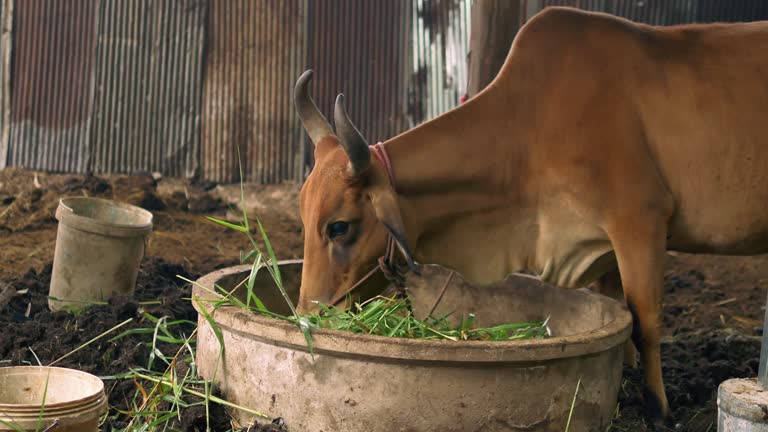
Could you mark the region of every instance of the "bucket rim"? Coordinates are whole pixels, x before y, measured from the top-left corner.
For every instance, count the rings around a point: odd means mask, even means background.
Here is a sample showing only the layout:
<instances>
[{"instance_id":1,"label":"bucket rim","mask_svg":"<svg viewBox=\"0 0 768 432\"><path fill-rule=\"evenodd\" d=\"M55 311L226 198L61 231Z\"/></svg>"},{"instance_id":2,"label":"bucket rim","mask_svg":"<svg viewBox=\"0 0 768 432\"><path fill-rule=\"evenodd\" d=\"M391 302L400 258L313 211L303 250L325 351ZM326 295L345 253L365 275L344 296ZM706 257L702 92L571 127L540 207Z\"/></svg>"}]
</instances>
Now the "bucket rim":
<instances>
[{"instance_id":1,"label":"bucket rim","mask_svg":"<svg viewBox=\"0 0 768 432\"><path fill-rule=\"evenodd\" d=\"M59 199L59 205L56 213L56 217L60 222L63 217L83 222L84 224L93 225L105 228L114 228L138 232L151 230L153 226L154 215L149 211L140 207L125 202L93 197L64 197ZM97 202L132 212L144 216L147 222L134 224L109 223L93 218L81 215L75 212L71 203L80 201ZM66 211L66 213L60 213L60 211Z\"/></svg>"},{"instance_id":2,"label":"bucket rim","mask_svg":"<svg viewBox=\"0 0 768 432\"><path fill-rule=\"evenodd\" d=\"M97 390L86 396L62 402L52 403L46 403L44 407L44 412L61 411L70 411L72 406L81 405L86 408L91 408L102 404L101 398L106 402L104 382L98 376L79 370L70 368L50 366L4 366L0 368L0 375L11 375L15 373L21 374L33 372L32 373L42 374L46 370L53 372L49 377L54 373L60 376L69 375L76 375L92 382ZM31 409L40 410L41 404L29 403L18 404L8 403L0 403L0 412L5 411L22 410L26 411Z\"/></svg>"}]
</instances>

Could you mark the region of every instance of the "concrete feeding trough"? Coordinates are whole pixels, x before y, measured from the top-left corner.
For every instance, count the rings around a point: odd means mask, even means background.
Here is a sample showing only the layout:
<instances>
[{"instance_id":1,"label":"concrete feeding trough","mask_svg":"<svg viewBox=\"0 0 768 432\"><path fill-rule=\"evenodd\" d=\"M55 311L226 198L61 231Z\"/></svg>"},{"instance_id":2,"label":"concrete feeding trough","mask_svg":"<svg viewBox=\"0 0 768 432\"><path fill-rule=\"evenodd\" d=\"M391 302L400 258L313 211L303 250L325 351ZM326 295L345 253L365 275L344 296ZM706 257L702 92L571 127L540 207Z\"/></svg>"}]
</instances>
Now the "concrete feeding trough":
<instances>
[{"instance_id":1,"label":"concrete feeding trough","mask_svg":"<svg viewBox=\"0 0 768 432\"><path fill-rule=\"evenodd\" d=\"M291 429L309 432L352 431L541 431L564 430L574 400L570 431L605 431L615 411L622 370L623 346L631 333L631 316L621 303L586 290L562 290L524 276L512 276L500 283L484 287L474 287L457 276L452 281L435 313L475 313L477 325L482 326L550 318L551 338L534 340L494 342L474 341L439 341L391 338L331 330L313 331L314 358L310 355L303 334L291 323L226 306L211 312L210 303L203 302L222 332L226 352L221 359L218 339L204 317L199 313L197 360L200 376L213 380L228 401L277 417L282 416ZM424 266L422 277L412 276L407 280L417 317L423 317L431 307L449 272L439 266ZM196 281L211 290L214 284L231 290L249 274L249 265L224 269L207 275ZM265 270L260 272L254 290L267 307L278 313L288 313L285 303ZM280 270L294 302L298 295L301 261L282 261ZM192 296L210 300L212 294L196 286ZM237 411L236 415L242 423L252 420L248 413Z\"/></svg>"}]
</instances>

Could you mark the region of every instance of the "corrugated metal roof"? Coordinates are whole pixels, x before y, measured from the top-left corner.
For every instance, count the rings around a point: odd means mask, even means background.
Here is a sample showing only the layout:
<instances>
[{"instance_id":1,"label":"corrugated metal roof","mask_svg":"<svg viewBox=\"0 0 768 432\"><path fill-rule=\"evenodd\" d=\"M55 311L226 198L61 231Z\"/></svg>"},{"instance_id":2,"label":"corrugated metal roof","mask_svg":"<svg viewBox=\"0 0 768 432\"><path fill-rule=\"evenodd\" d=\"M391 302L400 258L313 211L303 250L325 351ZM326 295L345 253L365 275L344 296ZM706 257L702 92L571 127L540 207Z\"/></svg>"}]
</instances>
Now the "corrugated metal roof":
<instances>
[{"instance_id":1,"label":"corrugated metal roof","mask_svg":"<svg viewBox=\"0 0 768 432\"><path fill-rule=\"evenodd\" d=\"M169 176L191 176L199 163L202 63L205 21L208 3L196 0L101 0L95 73L95 98L90 145L90 165L95 172L114 172L157 171Z\"/></svg>"},{"instance_id":2,"label":"corrugated metal roof","mask_svg":"<svg viewBox=\"0 0 768 432\"><path fill-rule=\"evenodd\" d=\"M305 66L305 41L304 22L306 11L306 1L274 1L229 0L211 2L210 9L203 95L202 144L202 171L205 178L220 181L235 181L239 179L237 148L241 151L245 180L266 183L273 183L288 179L299 179L302 174L302 158L300 142L301 126L293 105L293 85Z\"/></svg>"}]
</instances>

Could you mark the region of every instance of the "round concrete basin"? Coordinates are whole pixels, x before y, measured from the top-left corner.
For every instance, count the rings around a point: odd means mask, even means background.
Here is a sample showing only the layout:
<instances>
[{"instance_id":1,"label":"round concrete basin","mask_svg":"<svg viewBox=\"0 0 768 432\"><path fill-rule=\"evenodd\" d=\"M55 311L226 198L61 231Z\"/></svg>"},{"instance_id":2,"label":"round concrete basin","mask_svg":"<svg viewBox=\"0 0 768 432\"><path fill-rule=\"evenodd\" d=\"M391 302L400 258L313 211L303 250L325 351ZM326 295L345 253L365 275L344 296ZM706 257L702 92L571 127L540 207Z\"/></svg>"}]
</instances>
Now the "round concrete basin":
<instances>
[{"instance_id":1,"label":"round concrete basin","mask_svg":"<svg viewBox=\"0 0 768 432\"><path fill-rule=\"evenodd\" d=\"M558 289L528 277L514 275L495 285L476 287L456 276L448 287L436 313L475 313L477 325L484 326L549 318L552 338L523 341L497 342L473 341L433 341L382 337L332 330L313 331L314 358L310 354L303 335L294 324L227 306L211 312L221 331L226 349L220 359L219 341L204 317L199 318L197 361L200 376L213 380L229 402L284 419L291 430L304 432L375 431L563 431L575 396L570 431L605 431L615 411L622 370L623 345L631 333L631 316L621 303L586 290ZM423 317L432 305L449 272L438 266L424 266L422 277L412 276L407 280L417 317ZM211 290L214 284L230 290L247 277L250 266L238 266L210 273L197 282ZM287 308L266 271L260 271L255 290L268 308L286 314ZM282 261L281 272L291 295L297 299L301 268L301 261ZM196 286L192 296L208 300L214 295ZM236 416L245 423L253 418L247 412L237 411Z\"/></svg>"}]
</instances>

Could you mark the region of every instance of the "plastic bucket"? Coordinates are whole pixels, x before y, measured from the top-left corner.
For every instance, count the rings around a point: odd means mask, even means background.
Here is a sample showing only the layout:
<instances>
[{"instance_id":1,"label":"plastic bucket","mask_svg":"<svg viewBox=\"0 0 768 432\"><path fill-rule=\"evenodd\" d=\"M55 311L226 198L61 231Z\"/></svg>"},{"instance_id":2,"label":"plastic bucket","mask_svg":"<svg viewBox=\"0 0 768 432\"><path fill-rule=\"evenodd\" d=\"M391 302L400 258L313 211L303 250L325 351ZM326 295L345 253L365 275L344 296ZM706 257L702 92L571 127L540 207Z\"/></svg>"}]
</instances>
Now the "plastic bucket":
<instances>
[{"instance_id":1,"label":"plastic bucket","mask_svg":"<svg viewBox=\"0 0 768 432\"><path fill-rule=\"evenodd\" d=\"M147 241L152 229L152 213L128 204L90 197L72 197L61 199L55 215L59 222L56 241L50 289L49 308L54 311L69 307L82 307L94 301L106 301L115 294L133 294L140 264L146 250Z\"/></svg>"},{"instance_id":2,"label":"plastic bucket","mask_svg":"<svg viewBox=\"0 0 768 432\"><path fill-rule=\"evenodd\" d=\"M64 368L36 366L0 367L0 431L15 431L14 425L25 430L43 430L58 420L58 424L52 430L58 432L94 432L99 430L99 420L107 408L107 401L102 380L95 376L81 371ZM43 394L46 400L43 406Z\"/></svg>"},{"instance_id":3,"label":"plastic bucket","mask_svg":"<svg viewBox=\"0 0 768 432\"><path fill-rule=\"evenodd\" d=\"M719 386L717 399L718 411L718 432L768 432L768 415L766 415L766 406L768 406L768 390L764 389L756 378L747 378L741 379L733 378L722 382Z\"/></svg>"}]
</instances>

